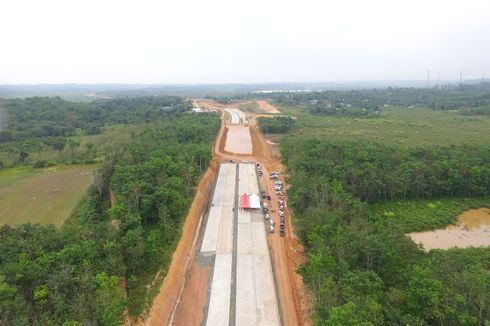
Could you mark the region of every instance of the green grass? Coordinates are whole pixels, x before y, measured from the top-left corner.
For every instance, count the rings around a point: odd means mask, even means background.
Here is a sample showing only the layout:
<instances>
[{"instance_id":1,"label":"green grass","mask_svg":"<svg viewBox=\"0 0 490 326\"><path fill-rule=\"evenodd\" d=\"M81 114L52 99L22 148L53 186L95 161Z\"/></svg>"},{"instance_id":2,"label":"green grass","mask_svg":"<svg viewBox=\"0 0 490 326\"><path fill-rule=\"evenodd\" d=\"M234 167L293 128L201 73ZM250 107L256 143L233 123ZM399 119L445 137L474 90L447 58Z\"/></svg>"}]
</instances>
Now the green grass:
<instances>
[{"instance_id":1,"label":"green grass","mask_svg":"<svg viewBox=\"0 0 490 326\"><path fill-rule=\"evenodd\" d=\"M400 225L404 232L411 232L424 231L442 228L456 221L457 217L460 213L473 208L490 207L490 195L484 197L462 198L449 198L426 200L402 201L397 201L377 203L369 205L370 215L373 219L382 220L390 220Z\"/></svg>"},{"instance_id":2,"label":"green grass","mask_svg":"<svg viewBox=\"0 0 490 326\"><path fill-rule=\"evenodd\" d=\"M6 224L15 225L29 222L34 223L61 225L72 213L84 196L92 182L93 171L99 167L96 165L80 165L76 166L59 166L42 169L35 169L25 166L0 170L0 224Z\"/></svg>"},{"instance_id":3,"label":"green grass","mask_svg":"<svg viewBox=\"0 0 490 326\"><path fill-rule=\"evenodd\" d=\"M260 107L254 100L253 102L245 104L240 105L240 108L245 111L253 113L261 113L265 112L264 110L260 109Z\"/></svg>"},{"instance_id":4,"label":"green grass","mask_svg":"<svg viewBox=\"0 0 490 326\"><path fill-rule=\"evenodd\" d=\"M442 111L435 111L423 108L383 108L379 117L367 118L357 118L311 115L305 107L282 107L278 108L285 114L297 117L296 129L295 134L312 134L337 140L370 140L385 144L411 147L431 145L490 144L490 116L464 116L456 112Z\"/></svg>"}]
</instances>

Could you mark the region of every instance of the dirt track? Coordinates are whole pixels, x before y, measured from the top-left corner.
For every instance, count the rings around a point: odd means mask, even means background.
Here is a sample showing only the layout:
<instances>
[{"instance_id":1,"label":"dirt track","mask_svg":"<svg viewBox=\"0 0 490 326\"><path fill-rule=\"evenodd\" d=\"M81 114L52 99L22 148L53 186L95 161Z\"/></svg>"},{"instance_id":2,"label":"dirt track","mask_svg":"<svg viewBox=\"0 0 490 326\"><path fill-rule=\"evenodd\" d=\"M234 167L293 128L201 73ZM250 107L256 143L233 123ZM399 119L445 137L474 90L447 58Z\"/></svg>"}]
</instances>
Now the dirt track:
<instances>
[{"instance_id":1,"label":"dirt track","mask_svg":"<svg viewBox=\"0 0 490 326\"><path fill-rule=\"evenodd\" d=\"M259 106L260 108L268 113L277 114L281 113L278 109L270 104L264 100L257 100L256 102Z\"/></svg>"},{"instance_id":2,"label":"dirt track","mask_svg":"<svg viewBox=\"0 0 490 326\"><path fill-rule=\"evenodd\" d=\"M226 152L224 150L228 129L224 120L215 142L215 149L212 165L200 181L197 193L183 227L183 234L178 246L173 255L172 263L158 295L154 301L152 308L147 319L139 324L150 325L200 325L206 298L209 270L200 265L195 259L195 252L194 243L200 229L199 222L205 210L208 196L217 172L218 163L225 159L256 161L263 165L265 175L274 170L283 171L279 156L275 155L272 146L258 130L253 115L250 124L250 130L253 146L253 155L239 155ZM282 318L284 325L311 325L311 301L304 288L302 279L296 272L298 265L304 261L303 248L295 236L289 213L286 209L287 224L286 237L280 237L278 233L267 237L271 250L273 266L275 275ZM222 111L224 106L209 100L195 100L198 106ZM261 177L261 185L269 193L274 194L271 183L265 177ZM270 204L277 210L277 205L275 195Z\"/></svg>"}]
</instances>

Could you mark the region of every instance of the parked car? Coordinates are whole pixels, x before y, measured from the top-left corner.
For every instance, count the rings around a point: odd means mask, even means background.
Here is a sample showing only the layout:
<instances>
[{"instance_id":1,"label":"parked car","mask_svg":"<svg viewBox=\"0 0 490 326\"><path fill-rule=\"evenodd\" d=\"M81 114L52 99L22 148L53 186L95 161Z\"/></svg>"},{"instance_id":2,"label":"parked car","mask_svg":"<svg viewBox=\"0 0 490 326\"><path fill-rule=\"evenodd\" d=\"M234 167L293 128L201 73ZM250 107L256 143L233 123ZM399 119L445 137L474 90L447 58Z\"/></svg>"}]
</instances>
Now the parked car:
<instances>
[{"instance_id":1,"label":"parked car","mask_svg":"<svg viewBox=\"0 0 490 326\"><path fill-rule=\"evenodd\" d=\"M270 216L269 214L264 214L264 218L265 220L269 220Z\"/></svg>"},{"instance_id":2,"label":"parked car","mask_svg":"<svg viewBox=\"0 0 490 326\"><path fill-rule=\"evenodd\" d=\"M285 234L285 227L284 226L280 226L280 236L284 236Z\"/></svg>"},{"instance_id":3,"label":"parked car","mask_svg":"<svg viewBox=\"0 0 490 326\"><path fill-rule=\"evenodd\" d=\"M270 225L269 226L269 232L272 233L274 232L274 226Z\"/></svg>"},{"instance_id":4,"label":"parked car","mask_svg":"<svg viewBox=\"0 0 490 326\"><path fill-rule=\"evenodd\" d=\"M275 226L275 221L272 219L269 220L269 225Z\"/></svg>"}]
</instances>

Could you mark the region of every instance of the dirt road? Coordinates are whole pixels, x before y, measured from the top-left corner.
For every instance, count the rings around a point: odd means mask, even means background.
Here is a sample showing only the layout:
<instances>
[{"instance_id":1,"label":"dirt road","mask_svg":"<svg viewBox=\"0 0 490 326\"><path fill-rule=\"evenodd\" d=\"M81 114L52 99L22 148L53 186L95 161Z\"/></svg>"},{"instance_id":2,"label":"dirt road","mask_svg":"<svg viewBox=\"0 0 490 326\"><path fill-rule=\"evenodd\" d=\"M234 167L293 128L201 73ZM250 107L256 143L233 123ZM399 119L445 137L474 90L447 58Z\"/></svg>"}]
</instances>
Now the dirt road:
<instances>
[{"instance_id":1,"label":"dirt road","mask_svg":"<svg viewBox=\"0 0 490 326\"><path fill-rule=\"evenodd\" d=\"M206 292L209 280L209 269L200 265L195 258L195 245L200 229L200 219L205 210L210 190L217 173L218 162L228 159L253 161L258 162L263 166L265 175L270 171L284 171L279 157L271 144L258 130L254 116L249 117L250 134L252 138L253 150L251 155L240 155L227 152L224 149L228 132L228 123L223 119L221 128L215 142L213 164L200 181L197 193L185 222L182 237L176 250L173 255L172 263L158 295L154 301L148 317L141 325L200 325L206 298ZM298 266L304 261L303 248L295 236L289 213L286 208L286 218L287 224L285 237L280 237L278 233L268 235L268 242L271 249L273 266L280 304L281 316L284 325L311 325L311 300L305 289L300 275L296 273ZM200 107L224 111L225 106L210 100L195 100L194 103ZM260 181L263 188L269 193L274 194L272 184L263 176ZM271 202L272 208L277 210L276 197Z\"/></svg>"}]
</instances>

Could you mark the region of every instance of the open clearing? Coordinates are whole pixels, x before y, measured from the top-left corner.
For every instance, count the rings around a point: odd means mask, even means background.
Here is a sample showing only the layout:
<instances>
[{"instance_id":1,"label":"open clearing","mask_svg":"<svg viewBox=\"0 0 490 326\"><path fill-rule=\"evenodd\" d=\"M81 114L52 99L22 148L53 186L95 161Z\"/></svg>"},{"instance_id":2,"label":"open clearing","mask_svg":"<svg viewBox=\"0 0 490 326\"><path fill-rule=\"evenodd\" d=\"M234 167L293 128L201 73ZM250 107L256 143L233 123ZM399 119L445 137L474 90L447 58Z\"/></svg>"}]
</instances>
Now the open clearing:
<instances>
[{"instance_id":1,"label":"open clearing","mask_svg":"<svg viewBox=\"0 0 490 326\"><path fill-rule=\"evenodd\" d=\"M52 224L60 227L65 219L69 217L87 191L92 182L93 171L98 167L94 165L88 166L60 166L43 169L34 169L30 167L7 169L0 171L0 224L6 224L15 225L29 222L33 223Z\"/></svg>"},{"instance_id":2,"label":"open clearing","mask_svg":"<svg viewBox=\"0 0 490 326\"><path fill-rule=\"evenodd\" d=\"M487 208L482 208L478 209L471 209L459 215L456 225L450 225L444 229L424 232L419 232L408 234L414 242L422 244L426 250L435 249L447 249L455 247L461 248L487 246L490 246L490 210Z\"/></svg>"},{"instance_id":3,"label":"open clearing","mask_svg":"<svg viewBox=\"0 0 490 326\"><path fill-rule=\"evenodd\" d=\"M249 128L244 126L238 125L229 125L228 128L228 132L227 136L224 151L237 154L252 154L252 141L250 132Z\"/></svg>"},{"instance_id":4,"label":"open clearing","mask_svg":"<svg viewBox=\"0 0 490 326\"><path fill-rule=\"evenodd\" d=\"M257 100L256 102L259 106L260 108L268 113L275 114L279 114L280 112L277 108L273 106L264 100Z\"/></svg>"}]
</instances>

